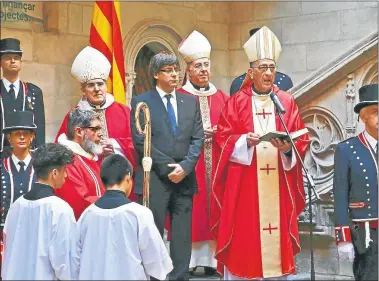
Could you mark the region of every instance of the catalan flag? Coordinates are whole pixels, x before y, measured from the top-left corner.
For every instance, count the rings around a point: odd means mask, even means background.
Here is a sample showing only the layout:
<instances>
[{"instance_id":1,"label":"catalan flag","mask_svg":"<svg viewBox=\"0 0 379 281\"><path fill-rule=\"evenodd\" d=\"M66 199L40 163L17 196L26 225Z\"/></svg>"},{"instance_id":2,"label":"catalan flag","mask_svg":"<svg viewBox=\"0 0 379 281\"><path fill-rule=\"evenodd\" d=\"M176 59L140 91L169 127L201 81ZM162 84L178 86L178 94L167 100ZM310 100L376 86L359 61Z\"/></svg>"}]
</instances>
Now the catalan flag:
<instances>
[{"instance_id":1,"label":"catalan flag","mask_svg":"<svg viewBox=\"0 0 379 281\"><path fill-rule=\"evenodd\" d=\"M95 1L93 16L90 32L90 45L104 54L112 65L112 67L109 78L107 82L108 91L114 95L116 101L123 104L126 104L125 91L126 88L125 83L125 73L122 40L122 35L120 17L120 5L119 1Z\"/></svg>"}]
</instances>

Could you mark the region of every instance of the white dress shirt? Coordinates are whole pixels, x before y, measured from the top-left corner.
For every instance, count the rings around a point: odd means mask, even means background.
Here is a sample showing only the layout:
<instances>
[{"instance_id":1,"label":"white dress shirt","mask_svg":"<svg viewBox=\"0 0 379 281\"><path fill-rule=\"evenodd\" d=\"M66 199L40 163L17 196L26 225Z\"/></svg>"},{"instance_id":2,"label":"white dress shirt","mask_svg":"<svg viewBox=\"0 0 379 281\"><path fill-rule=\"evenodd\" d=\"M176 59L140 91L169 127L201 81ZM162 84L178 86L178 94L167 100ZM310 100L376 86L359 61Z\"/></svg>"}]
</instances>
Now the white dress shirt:
<instances>
[{"instance_id":1,"label":"white dress shirt","mask_svg":"<svg viewBox=\"0 0 379 281\"><path fill-rule=\"evenodd\" d=\"M10 85L13 84L14 86L13 90L14 88L16 98L17 98L19 91L20 85L20 81L19 77L14 83L9 82L6 78L3 77L2 79L5 87L8 93L10 89Z\"/></svg>"},{"instance_id":2,"label":"white dress shirt","mask_svg":"<svg viewBox=\"0 0 379 281\"><path fill-rule=\"evenodd\" d=\"M364 131L364 135L369 144L374 151L377 152L377 147L376 147L378 142L375 138L370 135L367 131Z\"/></svg>"},{"instance_id":3,"label":"white dress shirt","mask_svg":"<svg viewBox=\"0 0 379 281\"><path fill-rule=\"evenodd\" d=\"M167 93L165 92L157 86L156 85L156 90L157 90L165 106L165 107L167 111L167 98L164 96L171 93L172 97L170 100L171 103L173 107L176 119L177 124L178 122L177 105L177 101L175 89L170 93Z\"/></svg>"},{"instance_id":4,"label":"white dress shirt","mask_svg":"<svg viewBox=\"0 0 379 281\"><path fill-rule=\"evenodd\" d=\"M30 154L23 160L18 159L13 153L11 157L11 158L18 172L19 171L20 171L21 166L19 165L19 161L23 161L25 163L24 170L25 168L25 171L28 166L32 158Z\"/></svg>"}]
</instances>

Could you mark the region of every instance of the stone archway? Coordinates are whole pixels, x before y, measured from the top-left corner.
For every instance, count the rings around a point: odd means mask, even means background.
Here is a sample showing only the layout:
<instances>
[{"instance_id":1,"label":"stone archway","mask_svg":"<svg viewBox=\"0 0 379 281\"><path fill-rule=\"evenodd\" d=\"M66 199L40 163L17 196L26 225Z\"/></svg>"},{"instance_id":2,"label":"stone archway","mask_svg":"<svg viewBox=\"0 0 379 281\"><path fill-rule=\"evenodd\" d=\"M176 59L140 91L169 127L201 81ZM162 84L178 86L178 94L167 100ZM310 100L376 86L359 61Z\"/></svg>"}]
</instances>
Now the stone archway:
<instances>
[{"instance_id":1,"label":"stone archway","mask_svg":"<svg viewBox=\"0 0 379 281\"><path fill-rule=\"evenodd\" d=\"M139 53L144 46L158 45L176 54L179 60L180 68L185 70L185 62L176 49L182 40L182 37L177 30L177 29L170 24L166 22L155 20L146 20L140 22L131 29L124 39L124 51L127 87L126 96L127 104L130 104L133 92L133 88L136 78L135 65ZM181 73L179 78L181 83L183 81L184 73Z\"/></svg>"},{"instance_id":2,"label":"stone archway","mask_svg":"<svg viewBox=\"0 0 379 281\"><path fill-rule=\"evenodd\" d=\"M359 88L365 85L378 83L378 61L376 56L375 60L371 61L368 67L367 66L367 70L362 76L361 83L359 84Z\"/></svg>"}]
</instances>

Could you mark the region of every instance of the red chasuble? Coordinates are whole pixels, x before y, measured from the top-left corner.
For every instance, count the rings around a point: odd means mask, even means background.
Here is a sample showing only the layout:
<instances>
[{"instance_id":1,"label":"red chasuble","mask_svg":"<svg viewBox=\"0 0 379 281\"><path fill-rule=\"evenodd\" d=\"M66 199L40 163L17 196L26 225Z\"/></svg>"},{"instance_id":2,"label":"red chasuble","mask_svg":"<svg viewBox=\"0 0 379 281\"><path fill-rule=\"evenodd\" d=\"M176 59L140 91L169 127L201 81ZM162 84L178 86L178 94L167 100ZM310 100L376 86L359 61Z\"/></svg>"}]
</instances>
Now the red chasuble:
<instances>
[{"instance_id":1,"label":"red chasuble","mask_svg":"<svg viewBox=\"0 0 379 281\"><path fill-rule=\"evenodd\" d=\"M112 102L109 106L105 108L105 120L109 139L110 138L115 139L121 148L125 157L129 160L133 167L134 172L136 169L136 165L138 157L133 144L131 135L130 122L130 110L128 107L116 102ZM58 137L62 134L67 134L67 122L69 113L67 113L59 130L56 136L55 142L58 142ZM79 108L88 110L80 105L85 103L81 101L79 104Z\"/></svg>"},{"instance_id":2,"label":"red chasuble","mask_svg":"<svg viewBox=\"0 0 379 281\"><path fill-rule=\"evenodd\" d=\"M213 240L210 231L209 220L210 212L209 208L210 204L210 190L211 184L207 189L206 178L206 173L204 153L205 153L204 149L201 153L195 169L196 173L199 194L194 195L192 218L192 242L197 242ZM217 92L207 97L210 116L211 128L219 123L218 122L222 107L229 97L218 89ZM212 141L211 158L211 180L212 180L217 162L218 158L217 154L216 143L213 137ZM191 94L182 88L177 90L184 93Z\"/></svg>"},{"instance_id":3,"label":"red chasuble","mask_svg":"<svg viewBox=\"0 0 379 281\"><path fill-rule=\"evenodd\" d=\"M211 232L217 241L216 258L218 262L218 272L223 275L225 266L229 272L236 276L244 278L257 278L278 276L295 273L295 266L294 257L300 250L300 244L298 232L297 218L305 206L305 196L303 187L301 166L299 162L288 171L284 171L280 153L277 149L278 161L274 161L277 181L273 185L268 181L262 181L259 173L270 174L274 169L265 165L258 167L266 160L261 158L257 159L258 147L255 148L252 161L249 166L229 161L236 143L240 136L249 132L254 132L254 126L260 126L253 123L254 114L263 114L263 112L257 112L253 106L253 95L250 84L246 85L226 102L220 117L218 125L218 131L215 137L217 144L221 150L214 177L211 200ZM291 94L280 90L275 85L273 89L288 112L284 115L284 121L290 132L296 131L305 127L299 115L298 108ZM278 226L268 221L261 222L260 212L270 215L270 198L262 198L258 192L261 187L265 189L271 189L277 193L278 208L272 216L277 218ZM294 142L303 159L309 142L308 136L304 135ZM269 240L276 235L277 244L276 254ZM276 130L284 131L278 117L275 116ZM268 113L273 116L274 112L265 112L266 119ZM270 268L274 263L275 269Z\"/></svg>"},{"instance_id":4,"label":"red chasuble","mask_svg":"<svg viewBox=\"0 0 379 281\"><path fill-rule=\"evenodd\" d=\"M55 189L55 195L63 199L73 208L76 219L78 220L83 211L90 205L99 199L103 195L105 190L100 178L100 169L97 162L75 153L74 154L74 162L66 167L67 176L64 185L59 189Z\"/></svg>"},{"instance_id":5,"label":"red chasuble","mask_svg":"<svg viewBox=\"0 0 379 281\"><path fill-rule=\"evenodd\" d=\"M106 128L103 135L109 138L115 139L119 146L121 147L123 155L129 160L135 172L138 159L138 155L134 148L132 140L130 124L130 108L114 101L114 97L110 94L106 94L106 103L100 107L99 111L102 123ZM67 134L67 123L70 111L66 115L56 136L55 142L58 142L58 139L61 134ZM87 101L81 100L77 107L84 110L94 110ZM137 198L132 190L131 195L128 197L135 202ZM102 159L101 158L97 161L100 167Z\"/></svg>"}]
</instances>

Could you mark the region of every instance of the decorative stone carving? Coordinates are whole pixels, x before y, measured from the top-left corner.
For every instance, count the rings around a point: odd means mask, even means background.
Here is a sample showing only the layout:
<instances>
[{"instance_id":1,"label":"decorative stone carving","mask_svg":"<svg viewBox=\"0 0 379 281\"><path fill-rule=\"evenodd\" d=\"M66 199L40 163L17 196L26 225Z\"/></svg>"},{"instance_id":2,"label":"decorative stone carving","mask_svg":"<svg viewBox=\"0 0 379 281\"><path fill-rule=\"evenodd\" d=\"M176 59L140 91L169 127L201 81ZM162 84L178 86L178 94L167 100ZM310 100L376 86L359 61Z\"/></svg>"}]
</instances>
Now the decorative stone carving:
<instances>
[{"instance_id":1,"label":"decorative stone carving","mask_svg":"<svg viewBox=\"0 0 379 281\"><path fill-rule=\"evenodd\" d=\"M309 223L310 221L310 216L309 207L308 202L304 210L300 215L298 221L301 223ZM312 204L312 210L313 220L313 224L315 224L316 218L316 211L317 206L313 203Z\"/></svg>"},{"instance_id":2,"label":"decorative stone carving","mask_svg":"<svg viewBox=\"0 0 379 281\"><path fill-rule=\"evenodd\" d=\"M309 136L311 141L304 160L304 164L313 178L316 186L316 190L320 195L327 192L332 188L334 159L334 151L337 144L344 139L343 127L332 113L325 109L318 107L313 107L308 109L303 113L301 115L304 122L309 131ZM304 181L307 181L304 176Z\"/></svg>"},{"instance_id":3,"label":"decorative stone carving","mask_svg":"<svg viewBox=\"0 0 379 281\"><path fill-rule=\"evenodd\" d=\"M345 127L346 133L347 138L353 137L355 135L356 127L356 116L353 109L355 105L356 96L355 77L354 73L352 73L347 76L347 80L345 92L346 100L346 123Z\"/></svg>"},{"instance_id":4,"label":"decorative stone carving","mask_svg":"<svg viewBox=\"0 0 379 281\"><path fill-rule=\"evenodd\" d=\"M136 72L135 74L134 70L133 70L126 72L127 93L126 97L127 101L126 99L127 104L130 104L131 98L132 98L132 94L128 94L128 93L132 93L134 84L135 82L136 76Z\"/></svg>"}]
</instances>

